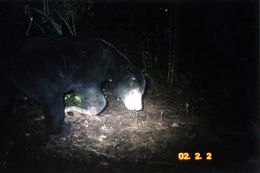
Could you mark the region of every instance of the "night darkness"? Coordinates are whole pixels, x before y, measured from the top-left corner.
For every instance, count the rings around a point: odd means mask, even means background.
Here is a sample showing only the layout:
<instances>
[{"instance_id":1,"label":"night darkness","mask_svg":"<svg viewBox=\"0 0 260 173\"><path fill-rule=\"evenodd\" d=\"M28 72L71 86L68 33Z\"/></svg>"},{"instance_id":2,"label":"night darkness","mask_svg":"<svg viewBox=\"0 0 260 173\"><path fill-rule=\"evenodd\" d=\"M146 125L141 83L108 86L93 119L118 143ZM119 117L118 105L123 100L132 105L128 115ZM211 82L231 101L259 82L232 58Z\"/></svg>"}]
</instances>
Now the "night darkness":
<instances>
[{"instance_id":1,"label":"night darkness","mask_svg":"<svg viewBox=\"0 0 260 173\"><path fill-rule=\"evenodd\" d=\"M57 1L48 0L38 1L24 0L20 1L0 1L0 54L1 60L0 93L0 168L5 172L15 172L21 170L28 172L215 172L258 172L260 168L259 151L260 140L259 99L259 2L255 0L172 0L132 1L128 0L80 1L61 0ZM108 103L104 111L95 117L78 113L66 114L65 122L71 122L70 132L65 135L46 135L45 123L40 101L29 97L8 78L10 58L16 66L23 62L25 56L20 56L19 49L29 38L41 38L48 38L47 44L56 48L52 39L63 38L77 38L84 45L84 38L101 38L111 43L130 60L137 69L145 76L146 86L143 98L143 110L139 112L127 110L113 93L113 86L106 82L100 85ZM74 89L63 92L66 106L78 106ZM35 54L35 59L40 62L52 62L40 55L41 51ZM64 43L68 49L79 50L72 42ZM91 52L101 52L100 48L90 47ZM196 152L200 154L201 160L196 160ZM43 47L42 52L51 51ZM34 50L33 46L24 51ZM48 72L46 79L53 74ZM32 71L36 77L38 71ZM67 52L61 48L59 52ZM78 67L83 68L80 61ZM6 104L11 99L12 104ZM84 54L80 52L74 56ZM208 157L209 152L213 157Z\"/></svg>"}]
</instances>

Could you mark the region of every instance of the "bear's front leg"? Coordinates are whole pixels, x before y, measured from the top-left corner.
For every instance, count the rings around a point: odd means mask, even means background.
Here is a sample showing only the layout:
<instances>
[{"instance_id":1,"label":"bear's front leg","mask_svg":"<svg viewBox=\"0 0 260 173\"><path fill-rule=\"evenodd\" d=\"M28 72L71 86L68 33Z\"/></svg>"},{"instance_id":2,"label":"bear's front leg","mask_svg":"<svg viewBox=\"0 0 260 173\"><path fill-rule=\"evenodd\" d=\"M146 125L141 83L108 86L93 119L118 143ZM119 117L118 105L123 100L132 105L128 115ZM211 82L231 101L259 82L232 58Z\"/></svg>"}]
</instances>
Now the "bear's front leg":
<instances>
[{"instance_id":1,"label":"bear's front leg","mask_svg":"<svg viewBox=\"0 0 260 173\"><path fill-rule=\"evenodd\" d=\"M58 93L60 94L50 95L50 94L42 98L42 104L45 118L46 126L46 130L47 134L60 134L68 130L68 126L64 123L64 108L63 97L62 93Z\"/></svg>"},{"instance_id":2,"label":"bear's front leg","mask_svg":"<svg viewBox=\"0 0 260 173\"><path fill-rule=\"evenodd\" d=\"M96 115L100 113L106 106L106 99L101 90L100 87L96 86L89 86L81 90L78 90L78 93L80 97L82 100L82 108L86 110L87 114L92 115Z\"/></svg>"}]
</instances>

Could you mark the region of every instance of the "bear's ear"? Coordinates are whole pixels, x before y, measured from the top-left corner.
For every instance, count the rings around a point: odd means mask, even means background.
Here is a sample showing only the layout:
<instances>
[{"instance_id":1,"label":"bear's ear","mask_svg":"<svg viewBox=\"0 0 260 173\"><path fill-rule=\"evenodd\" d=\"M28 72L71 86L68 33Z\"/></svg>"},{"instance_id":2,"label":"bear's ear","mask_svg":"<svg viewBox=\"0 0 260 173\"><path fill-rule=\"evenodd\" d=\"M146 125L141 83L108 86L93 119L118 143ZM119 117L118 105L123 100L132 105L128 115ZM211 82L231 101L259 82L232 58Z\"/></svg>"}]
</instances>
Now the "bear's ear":
<instances>
[{"instance_id":1,"label":"bear's ear","mask_svg":"<svg viewBox=\"0 0 260 173\"><path fill-rule=\"evenodd\" d=\"M134 70L132 66L128 65L125 67L127 73L131 75L132 74L134 73Z\"/></svg>"},{"instance_id":2,"label":"bear's ear","mask_svg":"<svg viewBox=\"0 0 260 173\"><path fill-rule=\"evenodd\" d=\"M127 70L131 72L132 70L133 72L133 67L131 65L127 65L126 68Z\"/></svg>"}]
</instances>

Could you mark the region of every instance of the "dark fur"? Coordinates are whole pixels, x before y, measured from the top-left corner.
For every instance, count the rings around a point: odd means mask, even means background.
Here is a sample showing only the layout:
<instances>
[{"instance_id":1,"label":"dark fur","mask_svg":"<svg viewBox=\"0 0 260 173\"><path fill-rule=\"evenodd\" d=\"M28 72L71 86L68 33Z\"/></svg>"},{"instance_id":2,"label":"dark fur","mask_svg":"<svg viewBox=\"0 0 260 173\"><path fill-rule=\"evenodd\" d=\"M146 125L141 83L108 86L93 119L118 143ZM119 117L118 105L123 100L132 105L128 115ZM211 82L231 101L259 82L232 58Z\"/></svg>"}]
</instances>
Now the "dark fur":
<instances>
[{"instance_id":1,"label":"dark fur","mask_svg":"<svg viewBox=\"0 0 260 173\"><path fill-rule=\"evenodd\" d=\"M53 134L59 134L62 130L62 125L64 121L64 113L63 94L71 89L78 94L82 99L83 103L83 108L87 109L94 106L98 115L106 106L106 100L101 89L101 84L105 81L112 79L115 90L119 97L123 95L125 90L129 90L132 87L138 87L144 92L145 82L143 75L137 70L133 66L126 57L111 44L101 39L93 38L87 38L81 39L74 37L58 37L56 38L32 38L28 39L20 45L18 45L14 51L9 53L8 61L5 66L5 76L8 80L7 89L11 85L27 96L36 100L43 106L47 128L47 132ZM8 92L9 98L15 96L12 91ZM133 76L137 79L134 81L130 80ZM4 98L7 104L10 99ZM0 107L7 107L3 103Z\"/></svg>"}]
</instances>

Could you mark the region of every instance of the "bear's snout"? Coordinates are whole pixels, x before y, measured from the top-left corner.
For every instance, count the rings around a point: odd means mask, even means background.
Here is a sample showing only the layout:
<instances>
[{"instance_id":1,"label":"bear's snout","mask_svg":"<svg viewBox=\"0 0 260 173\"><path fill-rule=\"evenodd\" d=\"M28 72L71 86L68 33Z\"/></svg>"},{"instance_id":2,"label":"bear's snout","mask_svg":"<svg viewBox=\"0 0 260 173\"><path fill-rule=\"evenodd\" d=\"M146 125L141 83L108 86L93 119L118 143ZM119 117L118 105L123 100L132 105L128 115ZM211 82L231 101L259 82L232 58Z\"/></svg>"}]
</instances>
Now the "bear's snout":
<instances>
[{"instance_id":1,"label":"bear's snout","mask_svg":"<svg viewBox=\"0 0 260 173\"><path fill-rule=\"evenodd\" d=\"M126 108L130 110L138 111L142 110L143 106L142 105L142 94L138 89L134 89L132 90L127 94L125 96L122 100L124 103Z\"/></svg>"}]
</instances>

